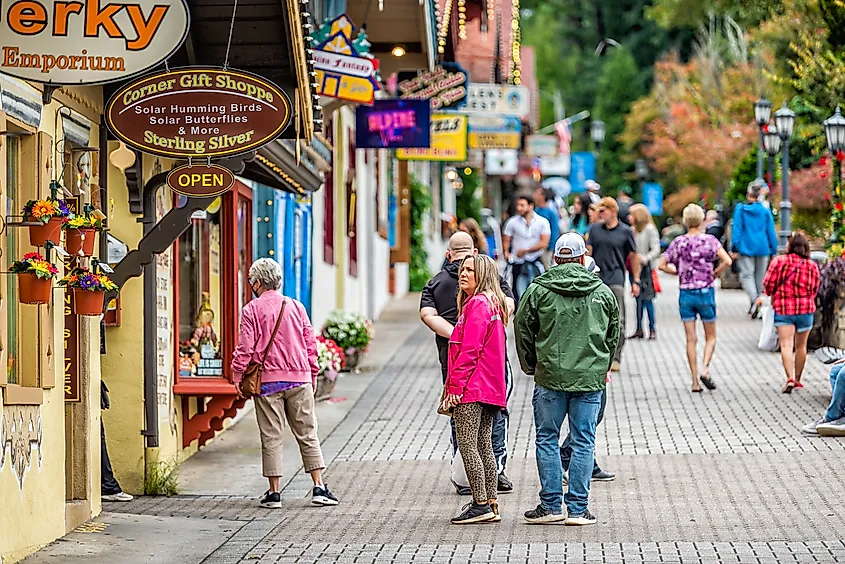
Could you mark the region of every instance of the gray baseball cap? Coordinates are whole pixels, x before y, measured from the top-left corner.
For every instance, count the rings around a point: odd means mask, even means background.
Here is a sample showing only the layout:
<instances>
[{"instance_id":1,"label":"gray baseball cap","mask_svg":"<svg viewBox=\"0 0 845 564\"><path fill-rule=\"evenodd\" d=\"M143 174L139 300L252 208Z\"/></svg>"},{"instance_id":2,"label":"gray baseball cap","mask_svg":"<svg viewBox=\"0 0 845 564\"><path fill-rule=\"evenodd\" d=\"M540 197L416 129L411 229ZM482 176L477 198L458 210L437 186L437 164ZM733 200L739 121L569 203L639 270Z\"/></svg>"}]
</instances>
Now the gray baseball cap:
<instances>
[{"instance_id":1,"label":"gray baseball cap","mask_svg":"<svg viewBox=\"0 0 845 564\"><path fill-rule=\"evenodd\" d=\"M582 236L574 231L561 235L555 244L555 256L564 259L575 258L580 257L586 254L586 245Z\"/></svg>"}]
</instances>

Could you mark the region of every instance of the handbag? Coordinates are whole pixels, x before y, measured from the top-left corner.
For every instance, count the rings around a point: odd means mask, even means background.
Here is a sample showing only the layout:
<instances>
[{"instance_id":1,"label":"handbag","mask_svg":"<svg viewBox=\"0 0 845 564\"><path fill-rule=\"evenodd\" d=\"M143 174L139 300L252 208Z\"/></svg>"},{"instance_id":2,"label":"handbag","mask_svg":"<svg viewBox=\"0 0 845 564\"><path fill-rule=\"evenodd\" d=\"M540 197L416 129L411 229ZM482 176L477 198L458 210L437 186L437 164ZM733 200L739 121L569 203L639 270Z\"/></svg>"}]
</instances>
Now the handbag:
<instances>
[{"instance_id":1,"label":"handbag","mask_svg":"<svg viewBox=\"0 0 845 564\"><path fill-rule=\"evenodd\" d=\"M758 340L758 348L763 351L768 352L776 352L779 347L779 340L774 321L775 312L772 305L771 299L779 291L781 287L795 275L800 268L802 263L799 263L791 272L776 285L772 292L772 296L762 296L761 300L760 315L763 322L760 336Z\"/></svg>"},{"instance_id":2,"label":"handbag","mask_svg":"<svg viewBox=\"0 0 845 564\"><path fill-rule=\"evenodd\" d=\"M661 293L662 291L662 287L660 283L658 271L656 269L652 269L652 277L655 293Z\"/></svg>"},{"instance_id":3,"label":"handbag","mask_svg":"<svg viewBox=\"0 0 845 564\"><path fill-rule=\"evenodd\" d=\"M453 408L445 409L445 402L447 395L446 386L444 383L441 393L438 405L437 414L451 417L453 414Z\"/></svg>"},{"instance_id":4,"label":"handbag","mask_svg":"<svg viewBox=\"0 0 845 564\"><path fill-rule=\"evenodd\" d=\"M287 302L287 300L283 298L281 310L267 346L264 351L262 357L261 362L251 361L247 367L240 385L241 394L247 399L260 395L262 375L266 358L278 332Z\"/></svg>"}]
</instances>

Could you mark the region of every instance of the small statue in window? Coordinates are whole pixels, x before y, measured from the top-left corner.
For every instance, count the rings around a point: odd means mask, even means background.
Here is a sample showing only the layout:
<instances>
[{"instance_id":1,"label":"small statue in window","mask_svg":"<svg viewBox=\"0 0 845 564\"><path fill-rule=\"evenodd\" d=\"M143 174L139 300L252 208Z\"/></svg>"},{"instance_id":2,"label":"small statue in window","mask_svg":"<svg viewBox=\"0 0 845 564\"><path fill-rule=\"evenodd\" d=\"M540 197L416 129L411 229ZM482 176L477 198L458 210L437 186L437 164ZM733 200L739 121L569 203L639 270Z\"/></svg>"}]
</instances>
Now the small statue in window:
<instances>
[{"instance_id":1,"label":"small statue in window","mask_svg":"<svg viewBox=\"0 0 845 564\"><path fill-rule=\"evenodd\" d=\"M203 359L213 359L217 358L217 354L219 341L213 327L215 316L214 312L210 304L210 295L206 292L202 292L202 303L195 322L195 330L191 339L191 344L200 351L200 357Z\"/></svg>"}]
</instances>

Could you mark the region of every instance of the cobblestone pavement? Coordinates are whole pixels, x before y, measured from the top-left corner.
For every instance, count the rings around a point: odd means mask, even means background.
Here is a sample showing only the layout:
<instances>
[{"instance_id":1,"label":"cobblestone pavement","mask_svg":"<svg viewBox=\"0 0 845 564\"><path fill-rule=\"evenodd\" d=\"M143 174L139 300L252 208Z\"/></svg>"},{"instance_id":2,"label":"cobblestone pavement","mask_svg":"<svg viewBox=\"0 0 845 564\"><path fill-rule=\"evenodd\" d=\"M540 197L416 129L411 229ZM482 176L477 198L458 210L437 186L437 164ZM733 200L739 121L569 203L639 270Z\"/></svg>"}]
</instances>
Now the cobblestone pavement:
<instances>
[{"instance_id":1,"label":"cobblestone pavement","mask_svg":"<svg viewBox=\"0 0 845 564\"><path fill-rule=\"evenodd\" d=\"M628 342L621 374L610 384L607 417L599 430L597 454L603 467L618 473L617 481L593 485L590 504L600 523L592 527L532 526L522 523L521 512L536 505L539 486L533 448L533 425L530 398L533 380L519 373L511 402L510 457L508 471L516 491L500 499L503 523L458 527L448 521L469 498L459 498L449 486L447 420L434 412L441 382L432 336L424 329L415 332L375 378L370 387L324 444L329 456L328 480L343 502L333 509L309 507L306 480L299 478L288 483L283 510L269 513L256 507L255 491L241 497L211 496L142 499L127 505L106 507L108 511L239 521L245 526L203 562L208 564L263 563L385 563L684 562L739 562L743 563L844 562L845 485L841 479L845 440L803 437L799 427L821 416L830 396L826 368L811 358L804 380L806 387L786 397L779 392L783 379L779 356L755 349L760 323L746 319L744 294L718 290L719 342L711 371L720 387L714 393L690 394L682 328L676 312L677 286L669 279L656 303L659 340Z\"/></svg>"}]
</instances>

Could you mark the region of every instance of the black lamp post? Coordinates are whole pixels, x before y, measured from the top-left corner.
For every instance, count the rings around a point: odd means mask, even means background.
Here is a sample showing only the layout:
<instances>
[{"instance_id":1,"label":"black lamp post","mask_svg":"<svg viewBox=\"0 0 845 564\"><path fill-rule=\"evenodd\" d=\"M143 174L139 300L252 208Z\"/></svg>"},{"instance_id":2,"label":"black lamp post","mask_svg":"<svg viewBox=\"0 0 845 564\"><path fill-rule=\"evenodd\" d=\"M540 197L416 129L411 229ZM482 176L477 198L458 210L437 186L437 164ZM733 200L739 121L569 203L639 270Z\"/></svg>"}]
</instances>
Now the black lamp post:
<instances>
[{"instance_id":1,"label":"black lamp post","mask_svg":"<svg viewBox=\"0 0 845 564\"><path fill-rule=\"evenodd\" d=\"M780 207L781 213L781 225L779 246L781 250L785 250L787 244L787 240L791 233L791 211L792 205L789 199L789 141L793 132L795 117L795 113L788 108L785 101L782 107L774 113L777 128L777 132L782 142L782 190Z\"/></svg>"},{"instance_id":2,"label":"black lamp post","mask_svg":"<svg viewBox=\"0 0 845 564\"><path fill-rule=\"evenodd\" d=\"M757 169L757 179L763 179L764 161L763 132L763 126L769 122L771 114L772 104L762 96L754 105L754 110L755 120L758 126L759 138L758 158Z\"/></svg>"},{"instance_id":3,"label":"black lamp post","mask_svg":"<svg viewBox=\"0 0 845 564\"><path fill-rule=\"evenodd\" d=\"M763 147L769 158L768 166L769 180L767 184L770 193L775 177L775 157L780 152L781 144L781 138L778 132L777 127L774 123L769 123L763 134Z\"/></svg>"},{"instance_id":4,"label":"black lamp post","mask_svg":"<svg viewBox=\"0 0 845 564\"><path fill-rule=\"evenodd\" d=\"M827 141L827 145L833 159L834 175L833 174L834 186L833 192L835 204L841 204L842 200L841 193L841 162L839 158L841 152L845 147L845 118L841 114L840 107L837 105L834 115L823 122ZM834 213L833 237L836 243L844 242L838 239L842 226L842 222L838 213Z\"/></svg>"},{"instance_id":5,"label":"black lamp post","mask_svg":"<svg viewBox=\"0 0 845 564\"><path fill-rule=\"evenodd\" d=\"M598 178L598 162L601 146L605 138L605 125L603 121L599 120L595 120L591 122L590 133L595 148L594 153L596 161L596 175Z\"/></svg>"}]
</instances>

